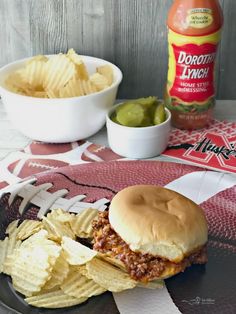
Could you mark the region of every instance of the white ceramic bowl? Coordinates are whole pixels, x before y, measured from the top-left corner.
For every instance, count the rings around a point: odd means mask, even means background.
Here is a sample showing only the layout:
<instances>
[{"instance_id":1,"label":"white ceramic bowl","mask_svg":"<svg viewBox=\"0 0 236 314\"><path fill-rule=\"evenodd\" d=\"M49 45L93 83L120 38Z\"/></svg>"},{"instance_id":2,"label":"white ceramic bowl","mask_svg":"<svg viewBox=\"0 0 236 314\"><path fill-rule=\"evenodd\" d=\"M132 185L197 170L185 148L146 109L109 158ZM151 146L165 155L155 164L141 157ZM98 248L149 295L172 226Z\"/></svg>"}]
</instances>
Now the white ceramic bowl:
<instances>
[{"instance_id":1,"label":"white ceramic bowl","mask_svg":"<svg viewBox=\"0 0 236 314\"><path fill-rule=\"evenodd\" d=\"M20 60L9 64L0 69L0 94L9 118L12 123L18 130L31 139L47 142L59 143L75 141L89 137L99 131L105 123L105 119L107 111L114 103L117 93L118 87L122 80L122 73L118 67L111 63L102 59L86 56L81 56L90 74L96 72L96 67L108 64L112 67L114 75L114 82L110 87L102 91L92 94L78 97L49 99L32 97L20 95L7 90L4 86L4 82L7 76L12 72L22 67L29 58Z\"/></svg>"},{"instance_id":2,"label":"white ceramic bowl","mask_svg":"<svg viewBox=\"0 0 236 314\"><path fill-rule=\"evenodd\" d=\"M112 121L110 118L116 107L122 104L118 104L110 109L106 117L106 121L108 140L109 145L112 150L116 153L122 156L129 158L136 159L149 158L157 156L161 154L166 148L168 143L171 127L171 114L169 110L165 109L166 111L167 119L162 123L158 125L146 127L129 127L123 126Z\"/></svg>"}]
</instances>

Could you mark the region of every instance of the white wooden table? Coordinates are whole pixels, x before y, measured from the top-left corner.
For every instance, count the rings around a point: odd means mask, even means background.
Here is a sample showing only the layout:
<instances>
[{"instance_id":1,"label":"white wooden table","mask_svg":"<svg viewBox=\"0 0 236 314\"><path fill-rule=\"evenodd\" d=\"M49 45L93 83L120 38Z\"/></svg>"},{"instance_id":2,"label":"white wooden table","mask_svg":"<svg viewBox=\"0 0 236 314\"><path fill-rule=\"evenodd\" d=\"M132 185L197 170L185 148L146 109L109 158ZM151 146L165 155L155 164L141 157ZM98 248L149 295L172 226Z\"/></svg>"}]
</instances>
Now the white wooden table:
<instances>
[{"instance_id":1,"label":"white wooden table","mask_svg":"<svg viewBox=\"0 0 236 314\"><path fill-rule=\"evenodd\" d=\"M13 127L8 119L3 106L2 102L0 100L0 159L4 158L10 152L18 150L26 146L31 140L23 135L19 132ZM215 119L221 120L236 121L236 100L219 100L216 105L215 112ZM97 144L108 146L107 138L106 133L106 128L104 127L103 129L93 136L88 139L90 141ZM155 159L163 160L167 158L161 157L156 157Z\"/></svg>"}]
</instances>

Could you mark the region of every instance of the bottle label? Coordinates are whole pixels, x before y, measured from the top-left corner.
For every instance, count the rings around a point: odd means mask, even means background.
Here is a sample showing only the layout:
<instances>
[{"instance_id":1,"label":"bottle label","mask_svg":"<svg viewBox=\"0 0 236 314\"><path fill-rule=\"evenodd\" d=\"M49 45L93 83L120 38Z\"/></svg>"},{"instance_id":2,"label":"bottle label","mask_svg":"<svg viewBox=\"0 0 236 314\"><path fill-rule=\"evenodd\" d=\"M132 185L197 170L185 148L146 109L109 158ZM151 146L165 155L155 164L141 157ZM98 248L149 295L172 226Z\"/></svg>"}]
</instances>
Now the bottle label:
<instances>
[{"instance_id":1,"label":"bottle label","mask_svg":"<svg viewBox=\"0 0 236 314\"><path fill-rule=\"evenodd\" d=\"M196 8L188 11L187 17L186 20L188 26L191 27L199 29L204 28L210 26L213 22L212 10L207 8Z\"/></svg>"},{"instance_id":2,"label":"bottle label","mask_svg":"<svg viewBox=\"0 0 236 314\"><path fill-rule=\"evenodd\" d=\"M176 33L169 29L169 63L167 88L166 103L168 108L184 112L202 112L211 108L214 104L214 67L218 43L220 39L220 32L218 32L204 36L187 36Z\"/></svg>"},{"instance_id":3,"label":"bottle label","mask_svg":"<svg viewBox=\"0 0 236 314\"><path fill-rule=\"evenodd\" d=\"M214 77L214 63L216 55L217 46L213 44L205 44L201 45L191 44L187 44L182 46L178 46L172 43L172 46L174 53L176 71L175 79L171 88L170 93L171 97L176 97L180 99L185 102L202 102L207 99L214 95L214 87L213 83Z\"/></svg>"}]
</instances>

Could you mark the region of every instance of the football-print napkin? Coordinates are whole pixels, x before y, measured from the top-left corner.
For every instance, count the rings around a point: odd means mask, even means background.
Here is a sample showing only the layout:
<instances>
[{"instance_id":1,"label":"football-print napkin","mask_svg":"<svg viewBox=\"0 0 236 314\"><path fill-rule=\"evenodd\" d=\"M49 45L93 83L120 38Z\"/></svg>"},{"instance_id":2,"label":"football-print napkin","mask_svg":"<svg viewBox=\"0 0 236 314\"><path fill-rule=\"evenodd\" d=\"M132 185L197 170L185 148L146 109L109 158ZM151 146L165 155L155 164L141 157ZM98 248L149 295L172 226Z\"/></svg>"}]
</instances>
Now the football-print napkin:
<instances>
[{"instance_id":1,"label":"football-print napkin","mask_svg":"<svg viewBox=\"0 0 236 314\"><path fill-rule=\"evenodd\" d=\"M112 151L112 150L104 146L91 143L91 142L82 140L70 143L60 144L51 144L33 141L20 151L13 152L8 155L2 160L0 160L0 189L3 188L9 184L13 184L29 176L39 173L58 169L70 165L74 165L93 162L109 161L122 159L123 158Z\"/></svg>"},{"instance_id":2,"label":"football-print napkin","mask_svg":"<svg viewBox=\"0 0 236 314\"><path fill-rule=\"evenodd\" d=\"M121 160L124 158L116 154L110 148L89 142L85 140L76 141L76 142L61 144L51 144L40 142L32 142L20 151L13 152L8 155L2 160L0 160L0 189L8 185L16 182L30 175L51 170L58 169L64 166L94 162ZM236 173L236 123L213 120L209 127L202 130L188 131L173 128L171 133L168 148L161 154L164 156L187 163L200 166L204 168L225 172Z\"/></svg>"}]
</instances>

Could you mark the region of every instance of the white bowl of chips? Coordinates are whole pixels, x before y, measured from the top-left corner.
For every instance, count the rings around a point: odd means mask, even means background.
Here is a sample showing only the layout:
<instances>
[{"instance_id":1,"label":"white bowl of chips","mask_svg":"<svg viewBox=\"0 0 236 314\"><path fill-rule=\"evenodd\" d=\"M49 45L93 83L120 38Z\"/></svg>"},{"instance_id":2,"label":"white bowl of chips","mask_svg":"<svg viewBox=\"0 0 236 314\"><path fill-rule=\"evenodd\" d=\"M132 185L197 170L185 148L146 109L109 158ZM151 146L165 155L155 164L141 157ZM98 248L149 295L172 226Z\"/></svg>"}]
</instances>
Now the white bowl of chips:
<instances>
[{"instance_id":1,"label":"white bowl of chips","mask_svg":"<svg viewBox=\"0 0 236 314\"><path fill-rule=\"evenodd\" d=\"M88 56L79 56L71 49L67 54L63 54L46 56L38 56L31 58L23 59L9 64L0 69L0 94L8 116L13 125L22 133L33 140L56 143L70 142L86 138L98 132L104 125L107 111L114 103L117 93L118 87L122 80L122 73L118 67L111 63L102 59Z\"/></svg>"}]
</instances>

